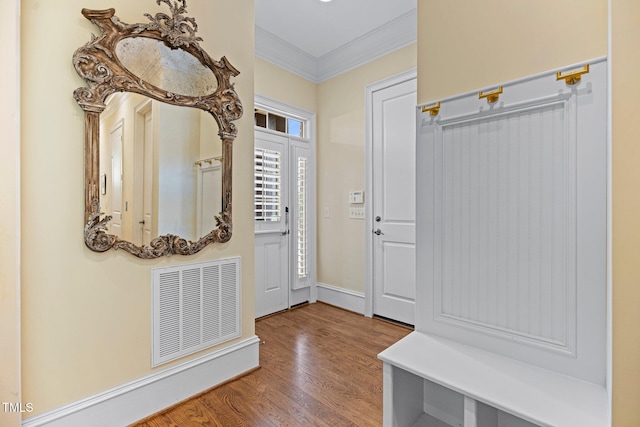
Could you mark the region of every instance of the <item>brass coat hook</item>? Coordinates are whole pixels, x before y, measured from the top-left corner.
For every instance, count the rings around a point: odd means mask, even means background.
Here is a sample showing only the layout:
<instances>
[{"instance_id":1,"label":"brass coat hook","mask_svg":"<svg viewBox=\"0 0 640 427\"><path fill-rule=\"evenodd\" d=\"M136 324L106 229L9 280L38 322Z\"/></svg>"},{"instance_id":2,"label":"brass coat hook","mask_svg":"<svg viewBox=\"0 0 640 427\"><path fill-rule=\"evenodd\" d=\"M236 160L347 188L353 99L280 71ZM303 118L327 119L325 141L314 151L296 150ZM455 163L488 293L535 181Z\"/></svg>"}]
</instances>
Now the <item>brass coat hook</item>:
<instances>
[{"instance_id":1,"label":"brass coat hook","mask_svg":"<svg viewBox=\"0 0 640 427\"><path fill-rule=\"evenodd\" d=\"M478 95L480 100L481 99L486 98L489 103L494 103L498 101L499 97L499 95L503 93L503 87L499 86L497 90L491 92L485 93L484 94L481 90Z\"/></svg>"},{"instance_id":2,"label":"brass coat hook","mask_svg":"<svg viewBox=\"0 0 640 427\"><path fill-rule=\"evenodd\" d=\"M563 75L562 72L556 72L556 81L564 79L567 85L573 85L579 83L581 80L581 75L589 72L589 66L587 63L582 70L574 71Z\"/></svg>"},{"instance_id":3,"label":"brass coat hook","mask_svg":"<svg viewBox=\"0 0 640 427\"><path fill-rule=\"evenodd\" d=\"M441 105L440 102L437 102L436 104L430 107L424 106L423 105L421 110L423 113L428 112L431 116L435 116L439 114L440 106Z\"/></svg>"}]
</instances>

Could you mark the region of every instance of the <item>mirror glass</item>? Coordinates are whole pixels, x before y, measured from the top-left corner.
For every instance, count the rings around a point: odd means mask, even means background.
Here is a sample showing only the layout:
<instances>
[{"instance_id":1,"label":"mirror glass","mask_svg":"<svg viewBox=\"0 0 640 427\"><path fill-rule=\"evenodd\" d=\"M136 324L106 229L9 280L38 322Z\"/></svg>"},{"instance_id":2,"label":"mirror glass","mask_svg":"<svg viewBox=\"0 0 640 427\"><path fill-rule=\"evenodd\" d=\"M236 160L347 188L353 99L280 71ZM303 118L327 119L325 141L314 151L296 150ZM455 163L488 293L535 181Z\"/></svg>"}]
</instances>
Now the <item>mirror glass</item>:
<instances>
[{"instance_id":1,"label":"mirror glass","mask_svg":"<svg viewBox=\"0 0 640 427\"><path fill-rule=\"evenodd\" d=\"M178 235L187 240L196 241L216 227L214 216L221 213L222 193L222 175L221 162L222 146L213 117L205 111L193 108L172 105L156 101L139 94L126 92L112 95L107 99L107 107L100 116L100 205L104 213L113 217L108 226L109 233L138 245L149 245L153 238L167 234Z\"/></svg>"},{"instance_id":2,"label":"mirror glass","mask_svg":"<svg viewBox=\"0 0 640 427\"><path fill-rule=\"evenodd\" d=\"M196 57L181 49L171 49L163 42L152 38L134 37L121 39L117 44L115 49L117 57L126 69L143 80L165 91L180 95L194 97L210 95L217 87L217 80L212 70L202 64Z\"/></svg>"}]
</instances>

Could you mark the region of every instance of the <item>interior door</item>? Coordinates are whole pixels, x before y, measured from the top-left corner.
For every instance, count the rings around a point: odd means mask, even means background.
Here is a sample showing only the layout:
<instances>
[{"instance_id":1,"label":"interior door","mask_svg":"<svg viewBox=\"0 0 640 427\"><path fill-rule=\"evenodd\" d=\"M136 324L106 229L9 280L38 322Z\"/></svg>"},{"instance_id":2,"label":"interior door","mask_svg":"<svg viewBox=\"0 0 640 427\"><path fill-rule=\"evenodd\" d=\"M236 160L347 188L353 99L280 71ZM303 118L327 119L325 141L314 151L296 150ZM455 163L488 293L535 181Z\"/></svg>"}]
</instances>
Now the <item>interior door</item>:
<instances>
[{"instance_id":1,"label":"interior door","mask_svg":"<svg viewBox=\"0 0 640 427\"><path fill-rule=\"evenodd\" d=\"M415 264L415 138L416 79L414 78L374 92L372 98L373 125L372 140L373 168L373 215L371 227L374 234L373 239L373 314L410 324L415 324L415 295L416 287Z\"/></svg>"},{"instance_id":2,"label":"interior door","mask_svg":"<svg viewBox=\"0 0 640 427\"><path fill-rule=\"evenodd\" d=\"M153 166L153 149L154 145L153 136L153 130L152 111L148 111L144 116L144 134L143 175L143 199L142 204L143 208L141 224L142 234L142 245L149 245L152 239L153 231Z\"/></svg>"},{"instance_id":3,"label":"interior door","mask_svg":"<svg viewBox=\"0 0 640 427\"><path fill-rule=\"evenodd\" d=\"M196 230L197 238L204 236L216 227L215 216L221 212L222 208L222 195L221 191L222 172L221 163L215 160L210 163L206 163L200 166L198 174L198 184L197 203L198 207L197 214L197 225Z\"/></svg>"},{"instance_id":4,"label":"interior door","mask_svg":"<svg viewBox=\"0 0 640 427\"><path fill-rule=\"evenodd\" d=\"M134 216L133 221L133 238L135 243L139 245L149 245L152 239L153 231L153 160L154 142L152 101L148 99L135 107L135 123L134 160L135 164L134 171L133 198L132 211Z\"/></svg>"},{"instance_id":5,"label":"interior door","mask_svg":"<svg viewBox=\"0 0 640 427\"><path fill-rule=\"evenodd\" d=\"M255 266L255 317L260 317L289 308L289 248L288 167L288 137L255 130L254 180Z\"/></svg>"},{"instance_id":6,"label":"interior door","mask_svg":"<svg viewBox=\"0 0 640 427\"><path fill-rule=\"evenodd\" d=\"M122 210L123 182L122 178L123 170L123 122L119 121L110 131L111 163L111 175L110 208L112 219L109 225L109 232L114 235L122 238Z\"/></svg>"}]
</instances>

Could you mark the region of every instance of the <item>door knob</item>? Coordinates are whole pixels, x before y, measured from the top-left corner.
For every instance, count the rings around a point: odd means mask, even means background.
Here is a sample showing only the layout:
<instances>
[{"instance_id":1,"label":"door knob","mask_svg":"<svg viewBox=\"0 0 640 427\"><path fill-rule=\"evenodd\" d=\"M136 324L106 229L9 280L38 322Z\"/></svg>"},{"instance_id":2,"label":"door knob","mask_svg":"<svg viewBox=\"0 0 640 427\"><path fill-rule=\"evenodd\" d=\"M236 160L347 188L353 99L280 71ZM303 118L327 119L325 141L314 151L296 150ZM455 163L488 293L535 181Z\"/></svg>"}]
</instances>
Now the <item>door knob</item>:
<instances>
[{"instance_id":1,"label":"door knob","mask_svg":"<svg viewBox=\"0 0 640 427\"><path fill-rule=\"evenodd\" d=\"M374 232L373 230L374 234L378 235L382 235L384 234L380 229L376 229Z\"/></svg>"}]
</instances>

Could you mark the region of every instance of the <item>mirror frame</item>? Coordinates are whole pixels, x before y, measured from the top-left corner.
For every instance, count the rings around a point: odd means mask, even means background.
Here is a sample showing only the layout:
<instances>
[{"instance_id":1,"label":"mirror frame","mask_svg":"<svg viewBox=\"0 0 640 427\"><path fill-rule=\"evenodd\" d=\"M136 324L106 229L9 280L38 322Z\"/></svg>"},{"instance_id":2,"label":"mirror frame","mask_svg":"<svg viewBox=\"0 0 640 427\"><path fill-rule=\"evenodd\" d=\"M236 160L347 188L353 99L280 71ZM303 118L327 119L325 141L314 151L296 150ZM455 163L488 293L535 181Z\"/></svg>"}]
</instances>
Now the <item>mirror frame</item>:
<instances>
[{"instance_id":1,"label":"mirror frame","mask_svg":"<svg viewBox=\"0 0 640 427\"><path fill-rule=\"evenodd\" d=\"M150 259L173 254L188 255L195 254L211 243L229 241L232 235L232 145L238 131L233 122L242 116L242 105L230 79L240 74L224 56L218 61L213 60L197 43L203 39L196 36L197 26L194 17L186 17L186 0L178 0L172 4L170 0L156 0L157 4L165 3L171 9L171 16L160 12L153 16L145 13L150 22L129 25L119 20L113 8L104 10L81 9L83 15L101 30L99 37L92 34L91 40L73 53L73 66L88 85L74 90L73 96L84 111L84 127L85 141L84 164L85 195L84 236L85 243L92 251L104 252L110 249L122 249L140 258ZM222 211L215 218L218 227L196 241L190 241L173 234L162 235L152 240L149 246L140 246L107 233L107 225L112 217L100 212L99 179L100 114L106 107L105 102L108 96L116 92L134 92L168 104L196 108L209 112L217 122L222 143ZM205 96L186 96L168 92L145 81L128 70L116 55L116 46L121 39L143 37L159 40L172 49L181 49L192 55L215 74L218 85L214 92Z\"/></svg>"}]
</instances>

